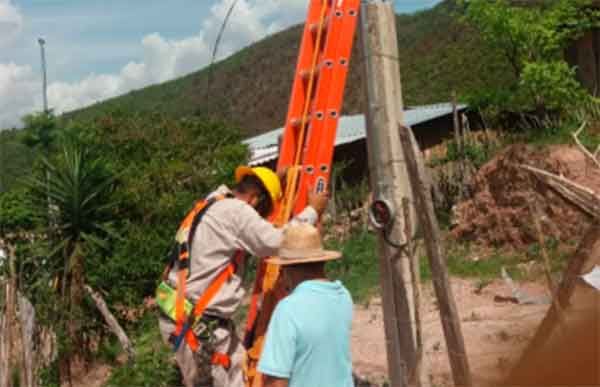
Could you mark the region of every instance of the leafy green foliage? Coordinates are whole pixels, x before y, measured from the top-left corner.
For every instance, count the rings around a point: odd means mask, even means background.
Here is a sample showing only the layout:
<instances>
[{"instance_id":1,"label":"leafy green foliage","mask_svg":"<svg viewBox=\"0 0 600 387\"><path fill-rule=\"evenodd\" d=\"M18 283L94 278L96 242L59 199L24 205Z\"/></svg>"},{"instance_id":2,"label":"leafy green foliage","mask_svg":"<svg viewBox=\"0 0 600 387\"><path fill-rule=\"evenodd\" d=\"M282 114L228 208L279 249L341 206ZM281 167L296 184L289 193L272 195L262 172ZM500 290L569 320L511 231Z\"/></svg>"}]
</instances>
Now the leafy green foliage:
<instances>
[{"instance_id":1,"label":"leafy green foliage","mask_svg":"<svg viewBox=\"0 0 600 387\"><path fill-rule=\"evenodd\" d=\"M327 248L342 251L343 255L342 259L328 263L327 266L328 275L333 279L339 279L348 289L357 303L367 301L371 296L377 292L377 288L379 284L379 262L377 255L376 237L371 233L361 230L355 230L349 239L344 242L333 240L326 243Z\"/></svg>"},{"instance_id":2,"label":"leafy green foliage","mask_svg":"<svg viewBox=\"0 0 600 387\"><path fill-rule=\"evenodd\" d=\"M133 365L125 365L117 368L113 371L109 380L106 384L106 387L124 387L128 386L145 387L166 387L175 386L179 384L177 372L171 360L172 352L163 342L158 328L157 315L148 312L139 325L134 335L133 342L137 352ZM114 349L108 349L109 352L114 352Z\"/></svg>"},{"instance_id":3,"label":"leafy green foliage","mask_svg":"<svg viewBox=\"0 0 600 387\"><path fill-rule=\"evenodd\" d=\"M23 177L28 175L35 158L34 151L21 142L18 130L0 130L0 192L7 191L18 186L20 181Z\"/></svg>"},{"instance_id":4,"label":"leafy green foliage","mask_svg":"<svg viewBox=\"0 0 600 387\"><path fill-rule=\"evenodd\" d=\"M31 206L31 200L26 189L16 189L5 192L0 192L0 235L9 232L16 232L20 230L26 230L32 228L37 220Z\"/></svg>"},{"instance_id":5,"label":"leafy green foliage","mask_svg":"<svg viewBox=\"0 0 600 387\"><path fill-rule=\"evenodd\" d=\"M484 164L491 159L498 149L498 145L494 143L483 141L484 142L467 139L461 148L454 140L448 141L447 148L446 157L441 159L437 159L430 163L433 166L450 162L458 161L464 159L468 160L477 170Z\"/></svg>"},{"instance_id":6,"label":"leafy green foliage","mask_svg":"<svg viewBox=\"0 0 600 387\"><path fill-rule=\"evenodd\" d=\"M179 222L195 201L205 196L219 185L233 183L233 171L236 166L244 162L247 156L247 150L240 142L239 131L221 123L205 119L191 118L175 120L159 115L148 117L134 115L117 114L109 115L98 121L73 123L67 131L74 134L89 147L91 153L102 159L107 169L117 177L114 198L116 205L112 210L115 230L121 237L112 242L109 254L93 254L86 269L90 283L94 288L106 290L108 302L122 302L128 305L135 305L145 296L153 294L156 283L166 263L166 256Z\"/></svg>"},{"instance_id":7,"label":"leafy green foliage","mask_svg":"<svg viewBox=\"0 0 600 387\"><path fill-rule=\"evenodd\" d=\"M23 119L25 127L21 135L21 139L23 143L31 148L41 149L44 153L48 153L55 138L57 130L57 121L53 113L51 112L45 112L30 114L24 117Z\"/></svg>"},{"instance_id":8,"label":"leafy green foliage","mask_svg":"<svg viewBox=\"0 0 600 387\"><path fill-rule=\"evenodd\" d=\"M589 97L575 78L575 70L569 66L563 58L565 47L587 30L600 26L600 11L588 6L592 3L588 0L554 0L546 2L543 6L511 6L507 0L470 0L461 2L466 8L465 20L477 28L490 49L499 52L509 63L514 75L514 81L492 90L474 94L470 104L483 108L487 108L497 113L505 111L531 115L540 119L556 114L568 114L574 106L583 103Z\"/></svg>"},{"instance_id":9,"label":"leafy green foliage","mask_svg":"<svg viewBox=\"0 0 600 387\"><path fill-rule=\"evenodd\" d=\"M112 232L108 226L111 217L110 208L110 196L113 180L98 159L91 158L87 149L78 142L63 141L61 152L51 159L42 158L40 172L28 181L32 194L33 203L31 208L38 218L47 220L45 233L48 237L48 251L42 264L54 278L56 285L54 292L50 289L41 287L36 288L42 295L35 295L36 301L45 296L53 300L60 313L50 308L49 312L57 313L50 318L59 324L54 325L59 344L58 351L61 370L69 370L69 364L75 353L82 354L86 349L85 342L85 332L89 331L84 294L85 272L84 267L86 257L92 247L107 249L108 237ZM61 382L68 378L65 373L61 373Z\"/></svg>"},{"instance_id":10,"label":"leafy green foliage","mask_svg":"<svg viewBox=\"0 0 600 387\"><path fill-rule=\"evenodd\" d=\"M60 240L57 245L57 250L61 250L66 246L72 246L79 242L106 247L106 243L98 235L111 233L107 223L111 218L109 197L112 189L113 180L98 159L91 158L88 150L75 143L71 143L64 146L60 155L52 162L44 158L42 160L45 172L30 181L35 206L32 207L37 213L40 218L50 216L52 222L51 227L55 227Z\"/></svg>"},{"instance_id":11,"label":"leafy green foliage","mask_svg":"<svg viewBox=\"0 0 600 387\"><path fill-rule=\"evenodd\" d=\"M552 61L548 62L532 62L528 63L524 66L520 82L521 91L525 99L529 101L533 101L533 107L547 109L553 111L557 111L571 109L586 100L586 95L584 90L575 78L575 69L568 66L566 62L562 61Z\"/></svg>"},{"instance_id":12,"label":"leafy green foliage","mask_svg":"<svg viewBox=\"0 0 600 387\"><path fill-rule=\"evenodd\" d=\"M240 142L239 131L218 122L196 118L174 120L158 115L147 117L123 113L106 116L96 121L82 121L60 122L48 158L41 158L29 183L32 205L25 208L47 223L46 231L39 234L39 240L18 254L25 292L35 305L40 322L51 326L58 337L59 352L62 356L80 348L89 348L84 341L96 334L103 336L102 319L89 299L68 291L71 285L81 288L83 281L103 294L110 306L138 307L144 297L153 295L157 281L166 264L166 254L179 222L196 200L203 197L219 184L232 182L234 167L245 161L247 150ZM139 327L152 335L140 339L141 352L132 373L131 369L117 371L110 385L156 385L156 379L173 386L174 369L168 362L168 350L160 350L161 341L157 331L144 321L137 324L126 324L126 328ZM103 348L106 358L114 357L117 349ZM12 203L18 199L2 195L0 201ZM86 335L77 339L73 333L86 331ZM50 383L57 375L46 372Z\"/></svg>"},{"instance_id":13,"label":"leafy green foliage","mask_svg":"<svg viewBox=\"0 0 600 387\"><path fill-rule=\"evenodd\" d=\"M349 171L351 171L352 163L348 161L343 161L335 164L332 169L334 172L332 178L332 187L335 187L335 191L332 194L332 200L335 207L337 219L333 219L334 222L347 221L352 223L352 218L351 213L361 207L367 199L370 191L366 175L349 183L344 177L350 176ZM352 228L352 224L350 224L349 228Z\"/></svg>"}]
</instances>

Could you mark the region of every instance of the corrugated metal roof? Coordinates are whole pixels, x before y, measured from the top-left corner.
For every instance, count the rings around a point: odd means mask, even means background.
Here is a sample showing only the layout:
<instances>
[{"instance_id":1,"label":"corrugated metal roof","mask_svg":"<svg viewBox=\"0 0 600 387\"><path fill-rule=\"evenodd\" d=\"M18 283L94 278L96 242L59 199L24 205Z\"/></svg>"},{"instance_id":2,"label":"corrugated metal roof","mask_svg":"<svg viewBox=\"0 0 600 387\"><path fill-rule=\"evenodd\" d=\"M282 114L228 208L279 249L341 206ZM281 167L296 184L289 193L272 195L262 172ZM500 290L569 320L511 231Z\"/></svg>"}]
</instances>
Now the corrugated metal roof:
<instances>
[{"instance_id":1,"label":"corrugated metal roof","mask_svg":"<svg viewBox=\"0 0 600 387\"><path fill-rule=\"evenodd\" d=\"M283 132L283 127L254 137L242 141L249 146L251 152L250 165L259 165L277 158L278 154L277 144L278 138ZM358 115L344 116L340 118L337 133L335 144L336 146L353 142L362 139L366 137L366 120L364 115L360 114ZM409 108L405 111L405 125L410 126L415 126L452 113L452 104L448 103L440 104L420 106ZM467 105L458 105L459 110L467 109Z\"/></svg>"}]
</instances>

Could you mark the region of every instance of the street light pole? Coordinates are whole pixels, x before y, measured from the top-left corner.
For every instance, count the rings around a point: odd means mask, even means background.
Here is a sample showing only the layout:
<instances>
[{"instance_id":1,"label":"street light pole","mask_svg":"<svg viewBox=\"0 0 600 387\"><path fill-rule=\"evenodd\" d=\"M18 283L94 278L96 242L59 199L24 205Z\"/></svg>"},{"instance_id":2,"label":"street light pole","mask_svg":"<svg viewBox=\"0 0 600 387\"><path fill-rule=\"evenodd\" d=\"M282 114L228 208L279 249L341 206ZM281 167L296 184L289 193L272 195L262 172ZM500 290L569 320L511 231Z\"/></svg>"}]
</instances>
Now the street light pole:
<instances>
[{"instance_id":1,"label":"street light pole","mask_svg":"<svg viewBox=\"0 0 600 387\"><path fill-rule=\"evenodd\" d=\"M48 113L47 89L47 76L46 69L45 46L46 41L42 38L38 38L38 42L40 46L41 61L42 69L43 92L43 101L44 113Z\"/></svg>"}]
</instances>

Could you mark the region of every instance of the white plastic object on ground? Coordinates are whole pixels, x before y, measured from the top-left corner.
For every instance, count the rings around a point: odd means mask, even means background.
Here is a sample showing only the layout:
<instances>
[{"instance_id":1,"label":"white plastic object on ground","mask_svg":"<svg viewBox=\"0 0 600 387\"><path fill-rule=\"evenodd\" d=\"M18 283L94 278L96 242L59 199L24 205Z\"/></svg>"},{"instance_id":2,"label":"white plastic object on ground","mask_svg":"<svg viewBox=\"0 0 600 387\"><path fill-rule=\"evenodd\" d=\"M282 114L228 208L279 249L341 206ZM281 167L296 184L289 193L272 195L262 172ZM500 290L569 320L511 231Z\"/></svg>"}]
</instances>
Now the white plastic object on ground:
<instances>
[{"instance_id":1,"label":"white plastic object on ground","mask_svg":"<svg viewBox=\"0 0 600 387\"><path fill-rule=\"evenodd\" d=\"M581 277L586 283L595 288L595 289L600 291L600 266L596 265L593 269L593 270L586 274L582 275L581 276Z\"/></svg>"}]
</instances>

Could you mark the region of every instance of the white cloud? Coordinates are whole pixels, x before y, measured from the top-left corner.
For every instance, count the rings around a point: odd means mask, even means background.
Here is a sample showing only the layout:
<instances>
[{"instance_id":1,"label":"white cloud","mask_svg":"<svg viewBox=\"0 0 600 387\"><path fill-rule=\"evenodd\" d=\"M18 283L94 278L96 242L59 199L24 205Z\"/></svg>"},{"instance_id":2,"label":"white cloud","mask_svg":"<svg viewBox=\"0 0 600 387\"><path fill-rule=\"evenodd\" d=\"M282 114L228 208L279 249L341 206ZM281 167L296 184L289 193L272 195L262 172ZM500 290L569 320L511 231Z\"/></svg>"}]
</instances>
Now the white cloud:
<instances>
[{"instance_id":1,"label":"white cloud","mask_svg":"<svg viewBox=\"0 0 600 387\"><path fill-rule=\"evenodd\" d=\"M0 128L5 128L11 126L17 125L19 118L28 113L36 106L39 101L35 96L41 94L41 84L34 74L30 66L20 66L14 63L0 63Z\"/></svg>"},{"instance_id":2,"label":"white cloud","mask_svg":"<svg viewBox=\"0 0 600 387\"><path fill-rule=\"evenodd\" d=\"M157 33L149 34L142 39L143 56L140 61L131 61L116 74L91 74L82 80L74 83L60 82L51 83L48 88L49 106L59 113L75 109L148 85L169 80L202 68L209 64L213 45L232 0L219 0L210 8L210 13L201 24L202 28L196 35L179 40L170 40ZM306 0L239 0L226 28L219 50L218 58L223 58L250 44L303 19L306 8ZM39 109L39 78L33 74L30 66L19 66L0 63L0 128L18 124L18 118L25 113ZM0 37L2 29L2 6L13 7L5 0L0 0ZM11 99L4 97L17 92L22 98Z\"/></svg>"},{"instance_id":3,"label":"white cloud","mask_svg":"<svg viewBox=\"0 0 600 387\"><path fill-rule=\"evenodd\" d=\"M0 0L0 47L2 47L13 41L14 38L18 35L21 30L23 22L22 16L18 9L11 3L11 0Z\"/></svg>"}]
</instances>

